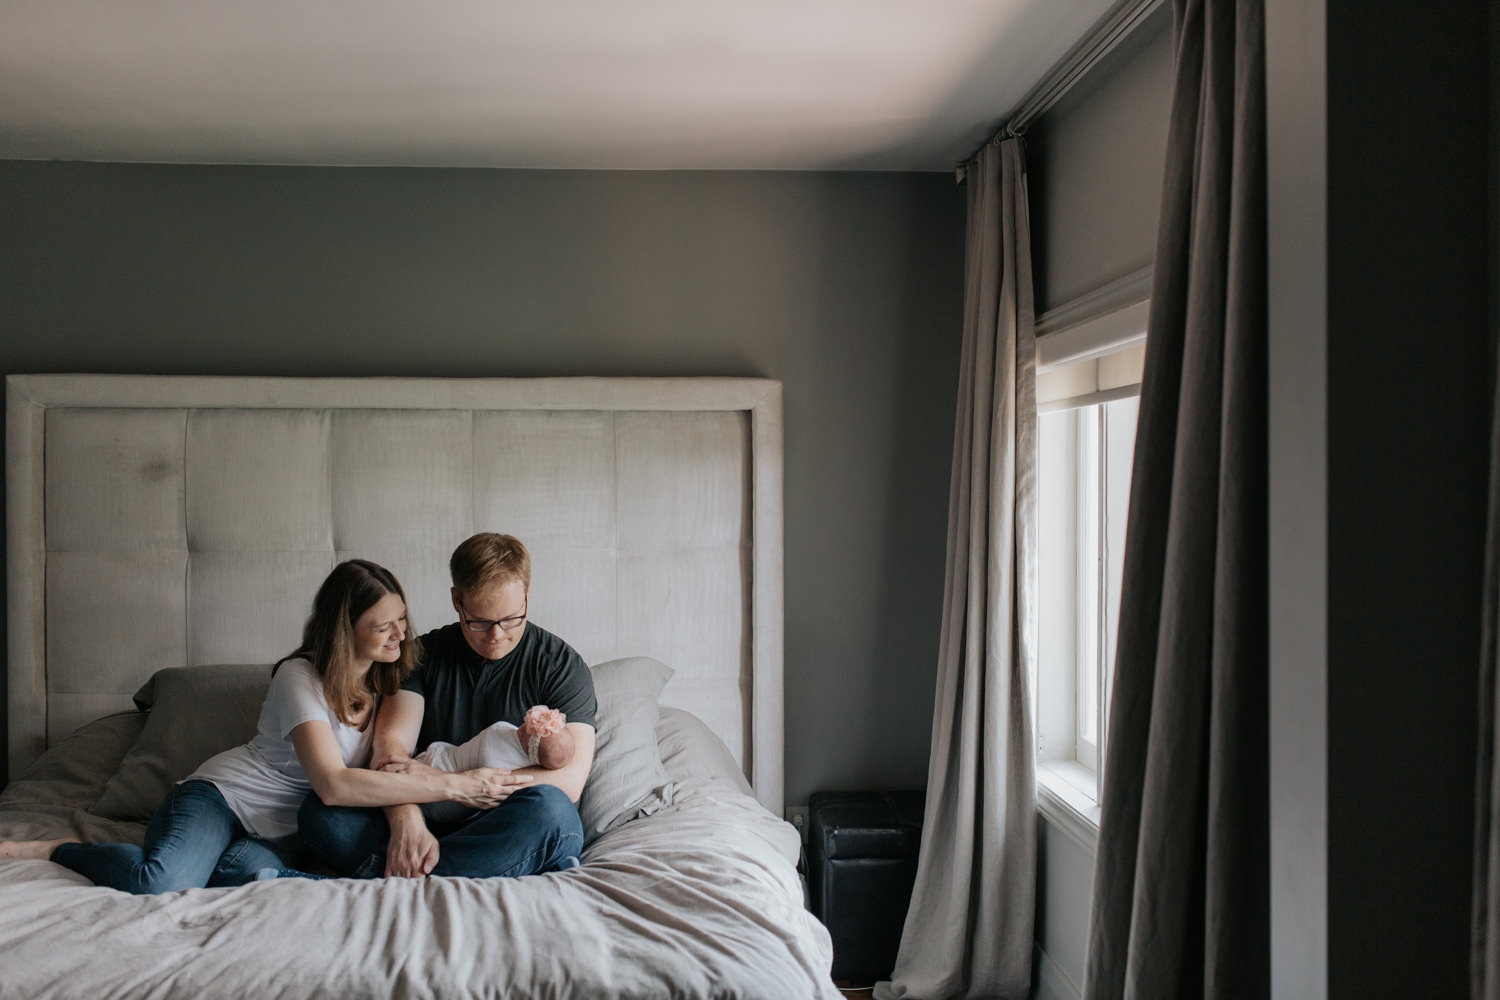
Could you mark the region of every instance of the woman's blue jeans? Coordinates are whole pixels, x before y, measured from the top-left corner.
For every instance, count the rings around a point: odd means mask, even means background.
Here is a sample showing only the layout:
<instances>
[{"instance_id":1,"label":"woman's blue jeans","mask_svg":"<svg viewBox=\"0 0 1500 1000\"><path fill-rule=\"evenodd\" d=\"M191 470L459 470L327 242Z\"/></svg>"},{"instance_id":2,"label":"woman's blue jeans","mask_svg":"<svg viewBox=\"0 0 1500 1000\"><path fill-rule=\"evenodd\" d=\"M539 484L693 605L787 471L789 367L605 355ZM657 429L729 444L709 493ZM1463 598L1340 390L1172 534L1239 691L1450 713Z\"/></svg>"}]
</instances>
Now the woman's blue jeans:
<instances>
[{"instance_id":1,"label":"woman's blue jeans","mask_svg":"<svg viewBox=\"0 0 1500 1000\"><path fill-rule=\"evenodd\" d=\"M52 852L51 859L101 885L136 894L151 894L203 887L237 886L254 879L258 869L287 867L287 862L266 842L249 836L212 782L194 779L176 785L152 816L146 831L144 849L131 844L107 843L61 844Z\"/></svg>"},{"instance_id":2,"label":"woman's blue jeans","mask_svg":"<svg viewBox=\"0 0 1500 1000\"><path fill-rule=\"evenodd\" d=\"M477 812L455 824L432 824L439 843L439 860L432 875L479 877L515 877L568 868L577 864L584 840L578 811L565 792L554 786L537 784L513 792L499 807ZM391 830L381 808L328 807L314 794L308 795L299 813L299 833L307 850L339 875L362 878L383 876Z\"/></svg>"}]
</instances>

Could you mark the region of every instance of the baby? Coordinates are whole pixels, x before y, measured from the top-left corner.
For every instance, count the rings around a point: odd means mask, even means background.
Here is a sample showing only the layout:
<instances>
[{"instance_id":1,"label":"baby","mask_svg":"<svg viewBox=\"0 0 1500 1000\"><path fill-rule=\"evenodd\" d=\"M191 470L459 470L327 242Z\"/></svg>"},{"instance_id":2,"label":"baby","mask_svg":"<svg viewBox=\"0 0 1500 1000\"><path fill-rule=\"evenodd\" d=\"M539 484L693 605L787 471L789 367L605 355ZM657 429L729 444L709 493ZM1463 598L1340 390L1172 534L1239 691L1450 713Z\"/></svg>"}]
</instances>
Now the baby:
<instances>
[{"instance_id":1,"label":"baby","mask_svg":"<svg viewBox=\"0 0 1500 1000\"><path fill-rule=\"evenodd\" d=\"M462 745L434 742L414 758L435 769L452 772L488 767L516 770L535 764L549 770L559 769L571 761L575 748L573 736L565 727L566 717L562 712L538 704L527 711L519 728L503 720L493 724ZM456 802L433 802L421 806L428 819L443 822L454 822L473 811Z\"/></svg>"}]
</instances>

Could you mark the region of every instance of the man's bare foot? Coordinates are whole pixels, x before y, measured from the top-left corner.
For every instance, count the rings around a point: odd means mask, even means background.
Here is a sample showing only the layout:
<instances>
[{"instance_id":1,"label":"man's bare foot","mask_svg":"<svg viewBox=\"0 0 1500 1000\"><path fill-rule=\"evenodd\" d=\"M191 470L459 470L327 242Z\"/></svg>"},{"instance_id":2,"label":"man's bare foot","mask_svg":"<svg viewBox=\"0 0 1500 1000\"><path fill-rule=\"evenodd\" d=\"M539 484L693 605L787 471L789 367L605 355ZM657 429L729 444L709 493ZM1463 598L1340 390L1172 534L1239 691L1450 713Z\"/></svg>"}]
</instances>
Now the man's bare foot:
<instances>
[{"instance_id":1,"label":"man's bare foot","mask_svg":"<svg viewBox=\"0 0 1500 1000\"><path fill-rule=\"evenodd\" d=\"M56 847L64 843L79 843L78 838L62 838L50 840L24 841L0 841L0 859L25 859L48 860Z\"/></svg>"}]
</instances>

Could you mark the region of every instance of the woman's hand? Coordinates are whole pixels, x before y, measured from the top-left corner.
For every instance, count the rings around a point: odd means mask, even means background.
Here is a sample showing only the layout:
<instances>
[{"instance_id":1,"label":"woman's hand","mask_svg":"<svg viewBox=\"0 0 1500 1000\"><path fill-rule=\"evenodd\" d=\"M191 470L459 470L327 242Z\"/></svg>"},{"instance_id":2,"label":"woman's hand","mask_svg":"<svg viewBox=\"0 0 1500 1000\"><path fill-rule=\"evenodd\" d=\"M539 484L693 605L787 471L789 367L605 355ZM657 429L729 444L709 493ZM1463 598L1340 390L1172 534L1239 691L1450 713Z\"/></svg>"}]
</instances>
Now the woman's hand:
<instances>
[{"instance_id":1,"label":"woman's hand","mask_svg":"<svg viewBox=\"0 0 1500 1000\"><path fill-rule=\"evenodd\" d=\"M387 809L391 832L386 858L385 877L421 878L429 875L439 860L439 843L428 829L420 811L415 806Z\"/></svg>"},{"instance_id":2,"label":"woman's hand","mask_svg":"<svg viewBox=\"0 0 1500 1000\"><path fill-rule=\"evenodd\" d=\"M389 754L375 754L368 765L370 770L385 771L399 773L406 770L406 765L412 762L413 758L404 752L395 751Z\"/></svg>"},{"instance_id":3,"label":"woman's hand","mask_svg":"<svg viewBox=\"0 0 1500 1000\"><path fill-rule=\"evenodd\" d=\"M416 775L440 775L444 773L415 758L406 757L386 760L378 764L372 760L371 769L391 773L400 773Z\"/></svg>"},{"instance_id":4,"label":"woman's hand","mask_svg":"<svg viewBox=\"0 0 1500 1000\"><path fill-rule=\"evenodd\" d=\"M450 799L473 809L488 809L496 807L518 788L532 782L532 775L494 768L482 767L470 771L458 772L448 775Z\"/></svg>"}]
</instances>

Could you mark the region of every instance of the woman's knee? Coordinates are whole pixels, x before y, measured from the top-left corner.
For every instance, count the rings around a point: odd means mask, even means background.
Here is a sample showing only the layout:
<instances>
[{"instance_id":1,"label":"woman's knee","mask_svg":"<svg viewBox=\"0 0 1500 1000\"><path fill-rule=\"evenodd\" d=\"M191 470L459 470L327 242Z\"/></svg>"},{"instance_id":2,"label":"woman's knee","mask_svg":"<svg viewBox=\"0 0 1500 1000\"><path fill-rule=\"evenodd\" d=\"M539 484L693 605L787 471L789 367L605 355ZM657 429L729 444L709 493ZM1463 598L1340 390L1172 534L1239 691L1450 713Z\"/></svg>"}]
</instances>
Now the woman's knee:
<instances>
[{"instance_id":1,"label":"woman's knee","mask_svg":"<svg viewBox=\"0 0 1500 1000\"><path fill-rule=\"evenodd\" d=\"M127 884L119 887L130 893L142 895L153 895L204 887L206 881L198 878L195 873L187 873L171 865L163 864L158 861L147 860L137 867Z\"/></svg>"},{"instance_id":2,"label":"woman's knee","mask_svg":"<svg viewBox=\"0 0 1500 1000\"><path fill-rule=\"evenodd\" d=\"M267 843L248 837L243 837L232 842L221 855L207 884L209 888L239 886L255 879L258 872L266 868L277 869L288 867L288 862Z\"/></svg>"}]
</instances>

